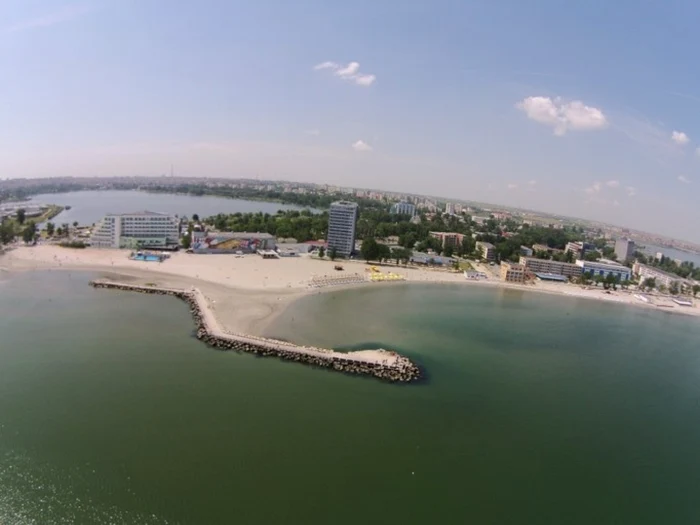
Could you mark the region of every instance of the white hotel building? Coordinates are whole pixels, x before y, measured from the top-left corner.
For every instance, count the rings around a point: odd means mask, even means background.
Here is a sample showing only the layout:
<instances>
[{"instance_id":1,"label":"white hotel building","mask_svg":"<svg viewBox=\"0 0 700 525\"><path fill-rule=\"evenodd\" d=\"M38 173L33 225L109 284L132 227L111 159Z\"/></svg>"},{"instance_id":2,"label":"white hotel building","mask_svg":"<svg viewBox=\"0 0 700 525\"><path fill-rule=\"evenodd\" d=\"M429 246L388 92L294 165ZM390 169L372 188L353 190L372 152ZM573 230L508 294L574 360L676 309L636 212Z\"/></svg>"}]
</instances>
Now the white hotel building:
<instances>
[{"instance_id":1,"label":"white hotel building","mask_svg":"<svg viewBox=\"0 0 700 525\"><path fill-rule=\"evenodd\" d=\"M91 238L91 246L101 248L154 248L161 249L178 245L179 241L179 220L176 216L162 213L145 211L127 214L111 214L104 217L94 228Z\"/></svg>"}]
</instances>

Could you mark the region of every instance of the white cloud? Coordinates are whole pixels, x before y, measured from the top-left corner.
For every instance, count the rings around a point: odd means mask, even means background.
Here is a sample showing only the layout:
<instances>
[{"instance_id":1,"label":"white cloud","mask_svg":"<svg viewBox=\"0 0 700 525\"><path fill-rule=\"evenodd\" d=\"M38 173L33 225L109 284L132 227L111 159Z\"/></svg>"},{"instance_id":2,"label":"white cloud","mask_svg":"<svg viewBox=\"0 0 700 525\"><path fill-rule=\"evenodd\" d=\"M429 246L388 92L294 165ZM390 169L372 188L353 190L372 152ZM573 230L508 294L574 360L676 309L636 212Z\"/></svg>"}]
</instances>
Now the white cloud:
<instances>
[{"instance_id":1,"label":"white cloud","mask_svg":"<svg viewBox=\"0 0 700 525\"><path fill-rule=\"evenodd\" d=\"M618 188L620 185L619 181L615 180L610 180L606 182L606 186L607 186L611 188Z\"/></svg>"},{"instance_id":2,"label":"white cloud","mask_svg":"<svg viewBox=\"0 0 700 525\"><path fill-rule=\"evenodd\" d=\"M607 119L602 110L585 104L577 100L569 102L565 102L559 97L553 99L549 97L533 96L524 99L516 104L516 107L526 113L529 118L537 122L553 127L555 135L561 136L570 130L595 130L605 128L608 123Z\"/></svg>"},{"instance_id":3,"label":"white cloud","mask_svg":"<svg viewBox=\"0 0 700 525\"><path fill-rule=\"evenodd\" d=\"M335 74L343 78L353 77L358 73L360 64L357 62L350 62L346 67L340 68L335 71Z\"/></svg>"},{"instance_id":4,"label":"white cloud","mask_svg":"<svg viewBox=\"0 0 700 525\"><path fill-rule=\"evenodd\" d=\"M674 130L671 135L671 139L677 144L681 145L681 146L685 145L690 142L690 139L686 133Z\"/></svg>"},{"instance_id":5,"label":"white cloud","mask_svg":"<svg viewBox=\"0 0 700 525\"><path fill-rule=\"evenodd\" d=\"M339 77L345 80L350 81L358 85L366 87L372 85L376 79L376 75L360 73L360 64L355 61L350 62L346 65L342 65L331 61L327 61L316 65L313 69L317 71L328 69L332 71L334 75Z\"/></svg>"},{"instance_id":6,"label":"white cloud","mask_svg":"<svg viewBox=\"0 0 700 525\"><path fill-rule=\"evenodd\" d=\"M352 144L352 148L356 151L361 152L365 152L372 151L373 148L368 144L361 140L359 140Z\"/></svg>"},{"instance_id":7,"label":"white cloud","mask_svg":"<svg viewBox=\"0 0 700 525\"><path fill-rule=\"evenodd\" d=\"M90 6L79 4L66 5L55 11L42 16L20 22L5 29L5 32L11 33L16 32L20 32L33 29L51 27L63 23L71 21L87 13L91 10Z\"/></svg>"},{"instance_id":8,"label":"white cloud","mask_svg":"<svg viewBox=\"0 0 700 525\"><path fill-rule=\"evenodd\" d=\"M509 190L513 190L518 188L518 185L516 184L510 183L512 184L508 184L507 187Z\"/></svg>"},{"instance_id":9,"label":"white cloud","mask_svg":"<svg viewBox=\"0 0 700 525\"><path fill-rule=\"evenodd\" d=\"M528 181L528 184L532 186L533 186L537 184L537 181L535 180L532 180Z\"/></svg>"},{"instance_id":10,"label":"white cloud","mask_svg":"<svg viewBox=\"0 0 700 525\"><path fill-rule=\"evenodd\" d=\"M636 195L636 188L629 186L626 188L627 194L630 197L632 197Z\"/></svg>"},{"instance_id":11,"label":"white cloud","mask_svg":"<svg viewBox=\"0 0 700 525\"><path fill-rule=\"evenodd\" d=\"M339 67L338 63L327 61L322 63L321 63L314 66L314 70L318 70L329 69L337 70Z\"/></svg>"},{"instance_id":12,"label":"white cloud","mask_svg":"<svg viewBox=\"0 0 700 525\"><path fill-rule=\"evenodd\" d=\"M684 176L685 175L681 175L676 179L682 183L689 184L691 183L691 180Z\"/></svg>"},{"instance_id":13,"label":"white cloud","mask_svg":"<svg viewBox=\"0 0 700 525\"><path fill-rule=\"evenodd\" d=\"M602 184L599 182L594 182L593 185L585 189L585 192L589 194L593 194L598 193L600 192L602 188Z\"/></svg>"}]
</instances>

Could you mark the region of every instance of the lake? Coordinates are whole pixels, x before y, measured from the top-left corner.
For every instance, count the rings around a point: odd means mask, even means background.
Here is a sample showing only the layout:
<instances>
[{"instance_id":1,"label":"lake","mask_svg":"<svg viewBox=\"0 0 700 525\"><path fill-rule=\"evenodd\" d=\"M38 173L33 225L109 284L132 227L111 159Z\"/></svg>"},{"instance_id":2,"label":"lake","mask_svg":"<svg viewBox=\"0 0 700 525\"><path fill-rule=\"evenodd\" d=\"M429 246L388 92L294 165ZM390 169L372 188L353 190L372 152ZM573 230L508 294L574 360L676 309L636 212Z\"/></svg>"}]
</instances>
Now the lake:
<instances>
[{"instance_id":1,"label":"lake","mask_svg":"<svg viewBox=\"0 0 700 525\"><path fill-rule=\"evenodd\" d=\"M302 210L302 207L271 202L231 199L220 197L154 193L139 191L108 191L87 191L36 195L31 199L31 203L66 205L71 206L71 210L65 210L51 221L57 224L78 222L82 225L89 225L98 221L109 213L119 214L146 210L187 216L190 217L196 213L202 218L222 213L237 213L260 212L274 214L279 210Z\"/></svg>"}]
</instances>

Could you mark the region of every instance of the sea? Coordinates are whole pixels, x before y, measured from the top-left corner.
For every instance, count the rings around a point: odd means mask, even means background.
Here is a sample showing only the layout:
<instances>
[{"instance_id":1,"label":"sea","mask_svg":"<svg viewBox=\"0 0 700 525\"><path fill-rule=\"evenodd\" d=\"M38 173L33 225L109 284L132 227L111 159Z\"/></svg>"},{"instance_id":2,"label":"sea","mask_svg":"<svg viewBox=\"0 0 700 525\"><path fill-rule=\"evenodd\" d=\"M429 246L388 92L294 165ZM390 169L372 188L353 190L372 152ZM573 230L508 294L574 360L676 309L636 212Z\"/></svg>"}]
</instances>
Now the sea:
<instances>
[{"instance_id":1,"label":"sea","mask_svg":"<svg viewBox=\"0 0 700 525\"><path fill-rule=\"evenodd\" d=\"M59 225L65 223L71 224L76 220L82 225L90 225L100 220L108 213L119 214L146 210L190 217L196 213L202 218L222 213L237 213L260 212L274 214L281 210L298 210L305 209L299 206L272 202L254 201L211 196L197 196L173 194L151 193L137 190L127 191L88 191L42 194L33 196L29 201L33 204L53 204L72 207L58 215L51 221Z\"/></svg>"},{"instance_id":2,"label":"sea","mask_svg":"<svg viewBox=\"0 0 700 525\"><path fill-rule=\"evenodd\" d=\"M39 524L462 524L683 525L700 523L700 325L696 319L622 305L490 287L393 283L308 296L296 301L266 329L267 335L342 349L382 347L401 351L423 366L426 378L418 384L397 385L276 360L210 349L195 339L187 305L173 298L94 289L87 285L93 274L61 270L0 275L0 524Z\"/></svg>"}]
</instances>

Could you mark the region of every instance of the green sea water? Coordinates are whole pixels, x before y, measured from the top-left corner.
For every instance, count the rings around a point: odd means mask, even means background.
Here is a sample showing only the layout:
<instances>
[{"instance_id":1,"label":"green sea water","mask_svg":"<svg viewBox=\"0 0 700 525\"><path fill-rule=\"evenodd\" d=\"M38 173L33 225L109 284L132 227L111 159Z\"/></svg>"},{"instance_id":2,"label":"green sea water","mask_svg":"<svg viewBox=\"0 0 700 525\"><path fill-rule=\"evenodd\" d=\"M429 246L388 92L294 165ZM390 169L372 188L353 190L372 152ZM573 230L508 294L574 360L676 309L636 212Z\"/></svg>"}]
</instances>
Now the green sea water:
<instances>
[{"instance_id":1,"label":"green sea water","mask_svg":"<svg viewBox=\"0 0 700 525\"><path fill-rule=\"evenodd\" d=\"M253 356L213 351L197 342L186 306L177 299L90 289L89 274L45 271L0 279L0 524L229 524L420 524L694 524L700 522L700 328L696 319L582 300L469 286L389 285L311 296L297 302L268 328L269 334L305 343L347 348L381 346L403 351L424 366L428 378L419 385L398 386Z\"/></svg>"}]
</instances>

